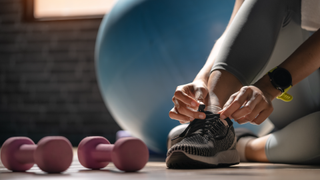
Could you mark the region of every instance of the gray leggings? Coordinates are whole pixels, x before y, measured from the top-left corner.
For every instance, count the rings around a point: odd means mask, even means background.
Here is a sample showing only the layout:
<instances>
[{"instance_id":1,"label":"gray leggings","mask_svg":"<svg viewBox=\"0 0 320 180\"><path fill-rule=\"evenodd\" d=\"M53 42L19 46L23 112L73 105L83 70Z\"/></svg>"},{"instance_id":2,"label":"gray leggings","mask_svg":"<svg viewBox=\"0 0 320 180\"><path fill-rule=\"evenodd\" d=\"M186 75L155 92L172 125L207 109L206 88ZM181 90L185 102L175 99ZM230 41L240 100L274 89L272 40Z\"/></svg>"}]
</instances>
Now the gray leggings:
<instances>
[{"instance_id":1,"label":"gray leggings","mask_svg":"<svg viewBox=\"0 0 320 180\"><path fill-rule=\"evenodd\" d=\"M245 85L252 84L271 69L281 63L299 46L308 38L310 33L301 28L301 0L246 0L239 10L232 24L226 33L226 36L212 70L223 69L233 74ZM274 111L269 118L275 127L276 132L271 134L268 140L265 148L267 157L270 162L291 163L316 164L320 164L320 70L318 70L290 89L288 93L293 95L294 99L288 103L276 99L272 102L274 107Z\"/></svg>"}]
</instances>

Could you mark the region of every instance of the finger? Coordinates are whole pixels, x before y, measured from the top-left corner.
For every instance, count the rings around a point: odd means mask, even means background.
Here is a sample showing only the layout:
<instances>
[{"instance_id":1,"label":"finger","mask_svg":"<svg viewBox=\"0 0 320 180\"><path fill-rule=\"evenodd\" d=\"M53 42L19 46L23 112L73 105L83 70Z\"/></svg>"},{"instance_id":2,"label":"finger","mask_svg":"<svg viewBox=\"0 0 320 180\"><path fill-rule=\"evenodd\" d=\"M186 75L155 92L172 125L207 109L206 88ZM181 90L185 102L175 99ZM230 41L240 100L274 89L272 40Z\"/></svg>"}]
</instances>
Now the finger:
<instances>
[{"instance_id":1,"label":"finger","mask_svg":"<svg viewBox=\"0 0 320 180\"><path fill-rule=\"evenodd\" d=\"M182 124L184 124L189 122L191 121L178 121Z\"/></svg>"},{"instance_id":2,"label":"finger","mask_svg":"<svg viewBox=\"0 0 320 180\"><path fill-rule=\"evenodd\" d=\"M224 113L224 112L227 108L227 107L231 106L230 105L236 97L238 93L239 92L235 93L232 95L230 97L226 103L225 104L222 110L218 111L219 115L220 113L220 118L223 119L227 118L226 117Z\"/></svg>"},{"instance_id":3,"label":"finger","mask_svg":"<svg viewBox=\"0 0 320 180\"><path fill-rule=\"evenodd\" d=\"M245 117L241 117L243 118L240 118L236 120L235 121L239 124L244 124L248 122L251 122Z\"/></svg>"},{"instance_id":4,"label":"finger","mask_svg":"<svg viewBox=\"0 0 320 180\"><path fill-rule=\"evenodd\" d=\"M252 119L249 119L246 117L248 120L253 120L258 113L259 115L259 112L256 112L263 109L264 108L260 106L260 108L258 109L256 109L257 104L258 104L263 101L261 101L262 97L257 93L253 93L253 94L250 99L250 100L246 102L244 106L242 106L242 108L235 111L231 116L236 120L243 117L248 115L252 113L254 115L250 115L253 116Z\"/></svg>"},{"instance_id":5,"label":"finger","mask_svg":"<svg viewBox=\"0 0 320 180\"><path fill-rule=\"evenodd\" d=\"M175 98L173 98L174 103L175 105L175 109L178 114L182 114L182 115L190 117L190 120L192 120L196 118L199 119L205 119L206 116L205 113L201 112L198 112L197 109L195 109L187 105Z\"/></svg>"},{"instance_id":6,"label":"finger","mask_svg":"<svg viewBox=\"0 0 320 180\"><path fill-rule=\"evenodd\" d=\"M258 125L262 123L264 121L269 117L273 110L273 108L269 108L267 109L266 109L259 114L253 121L251 121L252 124L256 124Z\"/></svg>"},{"instance_id":7,"label":"finger","mask_svg":"<svg viewBox=\"0 0 320 180\"><path fill-rule=\"evenodd\" d=\"M175 107L173 108L169 111L169 117L172 119L184 122L188 122L193 120L194 119L187 116L180 114L176 111Z\"/></svg>"},{"instance_id":8,"label":"finger","mask_svg":"<svg viewBox=\"0 0 320 180\"><path fill-rule=\"evenodd\" d=\"M176 120L180 121L181 124L189 122L194 120L196 118L194 118L181 114L174 110L176 108L174 108L170 110L169 115L170 118ZM202 117L197 119L204 119L203 116L204 113L200 115L198 115ZM204 116L205 118L205 115Z\"/></svg>"},{"instance_id":9,"label":"finger","mask_svg":"<svg viewBox=\"0 0 320 180\"><path fill-rule=\"evenodd\" d=\"M181 90L177 90L174 94L174 99L175 97L178 101L179 100L185 104L196 109L199 105L199 103L193 98L182 91Z\"/></svg>"},{"instance_id":10,"label":"finger","mask_svg":"<svg viewBox=\"0 0 320 180\"><path fill-rule=\"evenodd\" d=\"M238 110L247 100L251 92L248 88L242 88L239 92L235 99L234 99L228 107L226 107L223 113L223 115L232 119L235 119L232 116L234 112Z\"/></svg>"},{"instance_id":11,"label":"finger","mask_svg":"<svg viewBox=\"0 0 320 180\"><path fill-rule=\"evenodd\" d=\"M265 110L266 108L266 104L262 101L260 101L255 107L252 111L252 112L246 115L245 117L249 122L250 120L250 122L255 120L261 112Z\"/></svg>"},{"instance_id":12,"label":"finger","mask_svg":"<svg viewBox=\"0 0 320 180\"><path fill-rule=\"evenodd\" d=\"M230 107L230 105L234 100L237 96L239 92L232 94L229 98L228 100L225 104L222 111L224 111L224 109L226 109L229 105Z\"/></svg>"},{"instance_id":13,"label":"finger","mask_svg":"<svg viewBox=\"0 0 320 180\"><path fill-rule=\"evenodd\" d=\"M177 113L182 115L190 117L190 120L197 119L205 119L206 116L205 113L201 112L199 112L196 110L182 103L181 101L177 100L179 105L178 108L176 105L175 109Z\"/></svg>"},{"instance_id":14,"label":"finger","mask_svg":"<svg viewBox=\"0 0 320 180\"><path fill-rule=\"evenodd\" d=\"M180 105L177 99L173 96L172 101L174 103L174 107L179 108L180 106Z\"/></svg>"}]
</instances>

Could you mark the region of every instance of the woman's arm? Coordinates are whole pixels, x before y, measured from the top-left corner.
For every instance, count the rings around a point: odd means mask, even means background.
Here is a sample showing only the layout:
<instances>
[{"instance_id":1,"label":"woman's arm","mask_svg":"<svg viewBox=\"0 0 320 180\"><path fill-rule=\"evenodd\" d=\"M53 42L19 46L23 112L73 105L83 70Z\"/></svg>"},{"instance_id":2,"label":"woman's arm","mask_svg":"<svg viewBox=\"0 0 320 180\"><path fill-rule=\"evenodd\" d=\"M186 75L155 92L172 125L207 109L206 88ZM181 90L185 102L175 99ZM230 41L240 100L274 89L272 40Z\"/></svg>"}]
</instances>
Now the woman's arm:
<instances>
[{"instance_id":1,"label":"woman's arm","mask_svg":"<svg viewBox=\"0 0 320 180\"><path fill-rule=\"evenodd\" d=\"M225 33L223 33L221 37L217 40L205 64L199 72L192 83L187 84L178 86L176 90L172 99L175 105L175 107L170 110L169 114L170 118L178 120L182 123L192 120L196 118L201 119L205 119L205 113L195 111L199 108L199 100L202 104L208 94L208 88L207 88L210 72L215 60L217 52L219 51L220 45ZM242 4L244 0L236 0L230 20L226 29L228 29L230 25Z\"/></svg>"},{"instance_id":2,"label":"woman's arm","mask_svg":"<svg viewBox=\"0 0 320 180\"><path fill-rule=\"evenodd\" d=\"M297 49L292 55L283 62L280 66L286 69L291 73L292 77L292 82L294 86L296 84L308 76L320 67L320 30L318 30Z\"/></svg>"},{"instance_id":3,"label":"woman's arm","mask_svg":"<svg viewBox=\"0 0 320 180\"><path fill-rule=\"evenodd\" d=\"M271 114L272 110L267 104L282 93L274 87L271 83L268 75L265 75L258 81L252 86L243 87L246 90L240 90L236 96L230 98L226 104L224 109L220 113L222 117L229 117L233 118L240 123L252 122L258 124L262 123L267 117ZM288 70L292 77L292 84L293 86L311 74L320 67L320 29L307 40L290 56L282 63L279 66ZM239 104L242 105L245 104L240 110ZM264 116L259 116L262 114Z\"/></svg>"}]
</instances>

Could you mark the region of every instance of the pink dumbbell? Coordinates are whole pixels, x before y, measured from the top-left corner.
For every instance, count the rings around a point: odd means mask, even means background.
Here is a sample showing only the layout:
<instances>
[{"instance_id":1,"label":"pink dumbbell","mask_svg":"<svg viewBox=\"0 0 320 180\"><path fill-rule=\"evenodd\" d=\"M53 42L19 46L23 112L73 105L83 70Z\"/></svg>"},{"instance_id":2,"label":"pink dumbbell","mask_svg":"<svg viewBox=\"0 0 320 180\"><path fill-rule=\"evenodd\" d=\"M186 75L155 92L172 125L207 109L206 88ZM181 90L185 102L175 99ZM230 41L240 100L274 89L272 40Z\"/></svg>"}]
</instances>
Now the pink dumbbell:
<instances>
[{"instance_id":1,"label":"pink dumbbell","mask_svg":"<svg viewBox=\"0 0 320 180\"><path fill-rule=\"evenodd\" d=\"M119 139L113 146L109 141L103 137L98 136L94 136L85 138L81 141L78 147L78 158L81 164L85 167L92 169L100 169L106 166L112 161L116 167L121 170L130 172L139 170L143 168L147 162L149 157L148 147L140 140L136 138L130 137Z\"/></svg>"},{"instance_id":2,"label":"pink dumbbell","mask_svg":"<svg viewBox=\"0 0 320 180\"><path fill-rule=\"evenodd\" d=\"M41 139L36 146L33 141L26 137L13 137L6 140L3 145L1 149L1 159L4 166L8 169L14 171L25 171L29 169L36 163L40 169L46 172L51 173L59 173L65 171L71 165L73 157L73 152L71 144L65 137L57 136L50 136Z\"/></svg>"}]
</instances>

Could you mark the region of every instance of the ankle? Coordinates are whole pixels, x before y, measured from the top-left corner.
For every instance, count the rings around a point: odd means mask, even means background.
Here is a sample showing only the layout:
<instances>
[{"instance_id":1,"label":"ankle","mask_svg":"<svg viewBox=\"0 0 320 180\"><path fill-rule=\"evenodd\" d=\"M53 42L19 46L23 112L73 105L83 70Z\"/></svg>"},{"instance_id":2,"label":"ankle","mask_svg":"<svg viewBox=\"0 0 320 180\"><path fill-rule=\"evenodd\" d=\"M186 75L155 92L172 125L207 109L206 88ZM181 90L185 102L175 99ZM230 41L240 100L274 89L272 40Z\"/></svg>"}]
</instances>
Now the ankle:
<instances>
[{"instance_id":1,"label":"ankle","mask_svg":"<svg viewBox=\"0 0 320 180\"><path fill-rule=\"evenodd\" d=\"M248 143L250 142L255 139L256 139L255 137L251 136L246 136L241 138L240 138L237 143L236 148L238 152L240 157L240 161L242 162L246 162L250 160L248 159L247 156L248 149L247 151Z\"/></svg>"},{"instance_id":2,"label":"ankle","mask_svg":"<svg viewBox=\"0 0 320 180\"><path fill-rule=\"evenodd\" d=\"M245 156L248 161L268 162L269 162L266 156L265 151L265 145L267 140L269 136L263 136L265 137L257 138L253 139L246 144L245 151Z\"/></svg>"}]
</instances>

